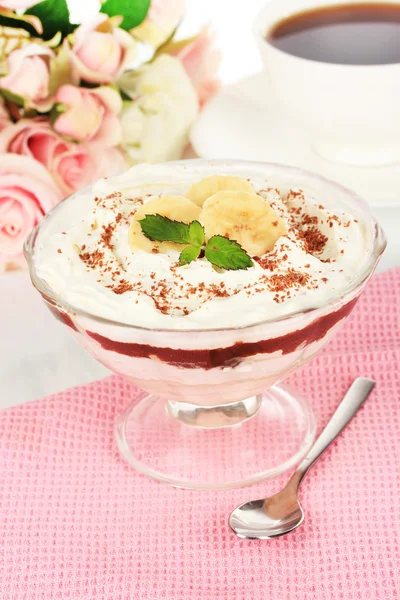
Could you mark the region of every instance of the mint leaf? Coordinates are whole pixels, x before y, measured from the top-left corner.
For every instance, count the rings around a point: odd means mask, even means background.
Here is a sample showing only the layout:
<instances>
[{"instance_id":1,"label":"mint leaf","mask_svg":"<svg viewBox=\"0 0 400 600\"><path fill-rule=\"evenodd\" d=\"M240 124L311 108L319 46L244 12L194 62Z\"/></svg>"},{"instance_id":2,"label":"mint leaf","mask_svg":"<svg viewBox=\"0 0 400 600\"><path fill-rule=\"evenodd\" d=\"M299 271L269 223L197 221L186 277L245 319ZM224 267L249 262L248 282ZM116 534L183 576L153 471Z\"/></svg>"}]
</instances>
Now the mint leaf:
<instances>
[{"instance_id":1,"label":"mint leaf","mask_svg":"<svg viewBox=\"0 0 400 600\"><path fill-rule=\"evenodd\" d=\"M151 0L105 0L101 6L101 12L111 17L116 16L122 16L123 20L121 24L122 29L129 30L137 26L142 23L146 16L150 6Z\"/></svg>"},{"instance_id":2,"label":"mint leaf","mask_svg":"<svg viewBox=\"0 0 400 600\"><path fill-rule=\"evenodd\" d=\"M205 257L215 266L228 270L247 269L253 265L253 261L243 248L237 242L216 234L208 240L205 250Z\"/></svg>"},{"instance_id":3,"label":"mint leaf","mask_svg":"<svg viewBox=\"0 0 400 600\"><path fill-rule=\"evenodd\" d=\"M199 257L201 251L201 247L189 246L182 251L179 258L179 265L181 266L186 265L190 263Z\"/></svg>"},{"instance_id":4,"label":"mint leaf","mask_svg":"<svg viewBox=\"0 0 400 600\"><path fill-rule=\"evenodd\" d=\"M189 227L189 237L190 243L194 246L203 246L205 239L205 234L203 226L197 221L193 221Z\"/></svg>"},{"instance_id":5,"label":"mint leaf","mask_svg":"<svg viewBox=\"0 0 400 600\"><path fill-rule=\"evenodd\" d=\"M168 241L183 244L190 244L189 233L189 225L178 221L174 221L160 215L156 214L154 215L146 215L144 219L139 220L140 225L145 236L154 241Z\"/></svg>"},{"instance_id":6,"label":"mint leaf","mask_svg":"<svg viewBox=\"0 0 400 600\"><path fill-rule=\"evenodd\" d=\"M73 26L70 22L70 14L66 0L43 0L43 1L33 6L23 14L28 15L32 15L38 17L42 23L43 27L43 33L41 37L46 40L50 40L59 32L65 37L74 30L76 26Z\"/></svg>"}]
</instances>

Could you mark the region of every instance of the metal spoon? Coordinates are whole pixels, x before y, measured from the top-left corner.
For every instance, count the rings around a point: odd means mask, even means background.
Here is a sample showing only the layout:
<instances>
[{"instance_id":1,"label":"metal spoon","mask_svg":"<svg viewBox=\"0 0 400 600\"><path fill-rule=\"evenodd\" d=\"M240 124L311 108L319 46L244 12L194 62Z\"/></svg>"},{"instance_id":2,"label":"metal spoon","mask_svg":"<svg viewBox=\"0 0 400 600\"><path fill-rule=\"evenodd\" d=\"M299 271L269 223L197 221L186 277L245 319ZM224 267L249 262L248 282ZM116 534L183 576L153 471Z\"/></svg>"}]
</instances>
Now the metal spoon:
<instances>
[{"instance_id":1,"label":"metal spoon","mask_svg":"<svg viewBox=\"0 0 400 600\"><path fill-rule=\"evenodd\" d=\"M296 470L283 490L269 498L246 502L235 509L230 515L229 524L233 531L240 537L248 539L267 539L282 536L296 529L304 521L304 514L297 497L298 487L307 473L350 421L360 407L370 394L375 384L373 380L360 377L354 381L330 420L306 456Z\"/></svg>"}]
</instances>

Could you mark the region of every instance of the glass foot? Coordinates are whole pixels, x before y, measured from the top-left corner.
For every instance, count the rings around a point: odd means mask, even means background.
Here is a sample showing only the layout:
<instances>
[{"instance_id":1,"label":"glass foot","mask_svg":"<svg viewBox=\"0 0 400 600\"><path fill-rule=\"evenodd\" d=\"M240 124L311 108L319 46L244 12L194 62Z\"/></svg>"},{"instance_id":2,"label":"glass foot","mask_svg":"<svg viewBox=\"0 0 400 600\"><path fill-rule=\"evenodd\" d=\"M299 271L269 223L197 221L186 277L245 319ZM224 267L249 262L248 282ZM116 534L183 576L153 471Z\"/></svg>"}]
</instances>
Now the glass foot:
<instances>
[{"instance_id":1,"label":"glass foot","mask_svg":"<svg viewBox=\"0 0 400 600\"><path fill-rule=\"evenodd\" d=\"M186 403L173 402L154 396L148 396L139 402L131 405L119 418L116 430L116 439L123 458L139 472L157 480L188 489L227 489L247 486L278 475L297 464L312 445L316 431L315 417L310 406L303 398L284 387L275 386L260 395L240 402L213 407L202 407Z\"/></svg>"}]
</instances>

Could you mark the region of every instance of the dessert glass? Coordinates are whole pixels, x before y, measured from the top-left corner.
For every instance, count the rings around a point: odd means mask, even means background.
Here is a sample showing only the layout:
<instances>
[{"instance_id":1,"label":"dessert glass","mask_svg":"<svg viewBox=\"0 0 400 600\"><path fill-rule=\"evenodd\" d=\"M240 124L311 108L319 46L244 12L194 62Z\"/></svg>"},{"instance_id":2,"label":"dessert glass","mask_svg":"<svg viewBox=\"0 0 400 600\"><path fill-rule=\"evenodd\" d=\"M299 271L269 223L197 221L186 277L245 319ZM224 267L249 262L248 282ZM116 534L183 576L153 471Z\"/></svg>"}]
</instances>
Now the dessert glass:
<instances>
[{"instance_id":1,"label":"dessert glass","mask_svg":"<svg viewBox=\"0 0 400 600\"><path fill-rule=\"evenodd\" d=\"M316 430L315 418L309 403L292 389L276 385L312 357L329 341L351 311L364 288L386 246L385 236L366 203L349 190L311 173L284 166L253 162L196 160L174 163L183 167L187 165L198 179L217 173L233 174L243 177L267 179L271 186L299 187L323 201L356 215L365 223L367 240L365 259L346 288L341 290L323 306L236 328L219 328L217 322L212 329L184 330L143 328L101 318L70 305L37 276L35 265L35 246L42 224L31 233L25 244L25 252L33 283L54 315L63 322L89 353L114 372L129 378L144 392L129 405L116 423L116 439L123 458L140 472L158 480L180 487L195 489L226 489L248 485L276 475L293 466L303 457L312 444ZM44 218L51 219L57 207Z\"/></svg>"}]
</instances>

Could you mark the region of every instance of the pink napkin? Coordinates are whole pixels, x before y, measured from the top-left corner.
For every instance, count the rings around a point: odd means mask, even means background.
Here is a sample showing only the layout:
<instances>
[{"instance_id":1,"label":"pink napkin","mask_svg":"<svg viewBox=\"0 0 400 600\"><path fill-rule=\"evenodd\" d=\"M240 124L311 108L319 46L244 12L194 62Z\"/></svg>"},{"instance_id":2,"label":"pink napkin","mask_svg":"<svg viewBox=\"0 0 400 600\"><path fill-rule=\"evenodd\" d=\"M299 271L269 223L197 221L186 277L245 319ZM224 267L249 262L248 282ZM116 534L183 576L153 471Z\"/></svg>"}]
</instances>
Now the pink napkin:
<instances>
[{"instance_id":1,"label":"pink napkin","mask_svg":"<svg viewBox=\"0 0 400 600\"><path fill-rule=\"evenodd\" d=\"M353 378L361 374L377 379L377 388L351 424L304 482L301 499L306 512L306 523L291 535L271 541L243 541L231 534L227 521L230 510L241 502L273 493L282 485L287 476L251 488L225 492L196 492L174 489L138 475L120 460L113 434L115 417L137 392L132 385L114 376L84 387L69 390L43 400L0 413L0 600L173 600L331 600L397 599L400 591L400 513L399 508L400 486L400 342L399 325L400 269L375 277L344 329L321 355L291 378L291 383L311 398L321 426L326 421Z\"/></svg>"}]
</instances>

